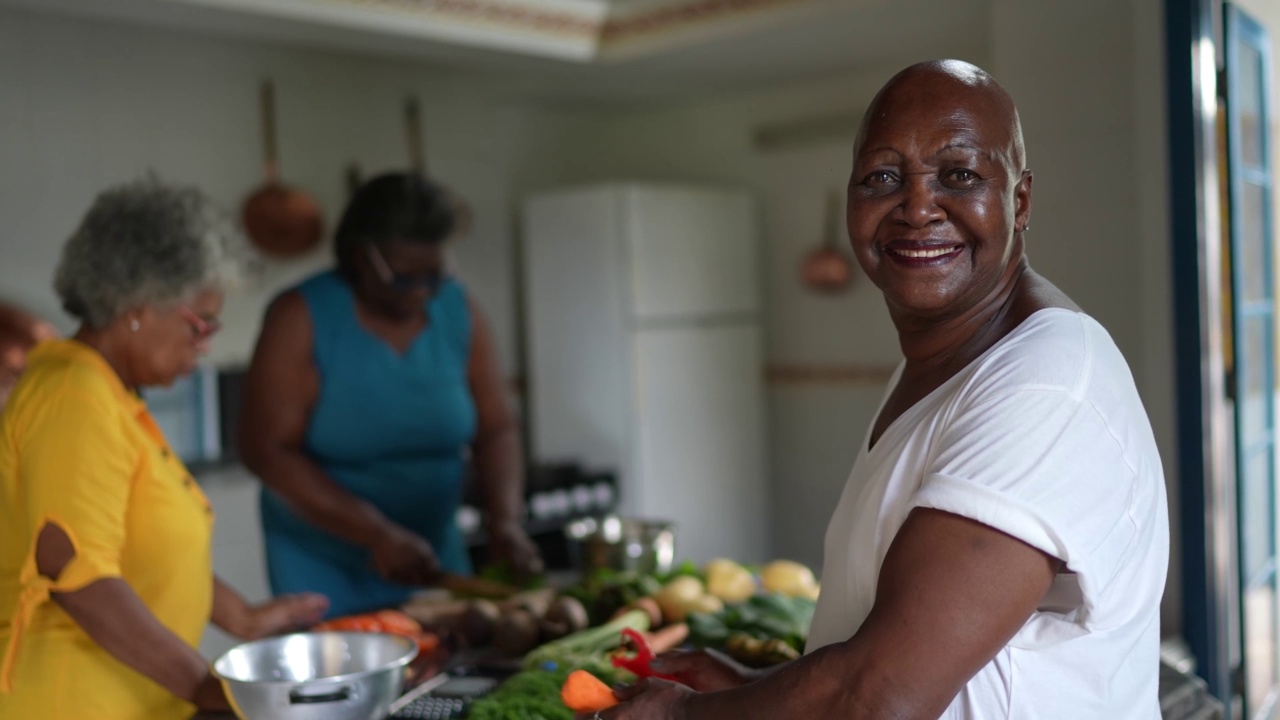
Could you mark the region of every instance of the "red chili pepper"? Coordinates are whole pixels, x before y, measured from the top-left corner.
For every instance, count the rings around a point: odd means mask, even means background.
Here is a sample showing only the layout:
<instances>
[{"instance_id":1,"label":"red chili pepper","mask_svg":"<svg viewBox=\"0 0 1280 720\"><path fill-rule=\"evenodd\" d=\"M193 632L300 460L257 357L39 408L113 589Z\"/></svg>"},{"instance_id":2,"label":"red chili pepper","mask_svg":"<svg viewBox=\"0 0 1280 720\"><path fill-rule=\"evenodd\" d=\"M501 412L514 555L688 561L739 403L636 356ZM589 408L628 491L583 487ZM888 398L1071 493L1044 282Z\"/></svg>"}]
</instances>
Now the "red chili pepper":
<instances>
[{"instance_id":1,"label":"red chili pepper","mask_svg":"<svg viewBox=\"0 0 1280 720\"><path fill-rule=\"evenodd\" d=\"M650 668L650 663L654 660L655 656L643 634L631 628L627 628L622 631L623 636L632 642L636 649L636 655L632 657L614 656L611 663L616 667L627 670L640 678L651 677L668 680L676 681L676 677L657 673Z\"/></svg>"}]
</instances>

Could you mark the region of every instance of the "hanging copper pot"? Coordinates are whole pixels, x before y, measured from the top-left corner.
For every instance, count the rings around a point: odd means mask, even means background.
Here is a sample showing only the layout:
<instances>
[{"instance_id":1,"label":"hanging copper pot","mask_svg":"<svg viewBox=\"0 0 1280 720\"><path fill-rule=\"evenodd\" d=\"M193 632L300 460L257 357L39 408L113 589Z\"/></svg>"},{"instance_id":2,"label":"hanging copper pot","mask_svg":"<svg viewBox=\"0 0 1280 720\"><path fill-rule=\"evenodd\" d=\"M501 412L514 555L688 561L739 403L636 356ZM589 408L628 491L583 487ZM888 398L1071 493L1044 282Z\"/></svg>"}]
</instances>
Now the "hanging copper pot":
<instances>
[{"instance_id":1,"label":"hanging copper pot","mask_svg":"<svg viewBox=\"0 0 1280 720\"><path fill-rule=\"evenodd\" d=\"M416 96L406 99L405 108L405 129L411 170L424 177L428 177L420 109ZM455 222L452 238L465 237L470 231L474 216L470 204L450 187L441 185L454 213Z\"/></svg>"},{"instance_id":2,"label":"hanging copper pot","mask_svg":"<svg viewBox=\"0 0 1280 720\"><path fill-rule=\"evenodd\" d=\"M267 255L282 258L296 256L312 249L320 242L323 231L323 215L318 203L303 191L287 186L280 181L275 115L274 90L272 81L263 82L260 98L265 160L265 183L245 201L242 211L242 223L251 241Z\"/></svg>"},{"instance_id":3,"label":"hanging copper pot","mask_svg":"<svg viewBox=\"0 0 1280 720\"><path fill-rule=\"evenodd\" d=\"M842 218L843 200L838 193L832 193L829 198L822 245L805 257L802 266L802 279L807 288L821 293L832 294L845 290L851 283L854 270L852 262L841 249L838 239L843 233L838 232L838 228L843 227Z\"/></svg>"}]
</instances>

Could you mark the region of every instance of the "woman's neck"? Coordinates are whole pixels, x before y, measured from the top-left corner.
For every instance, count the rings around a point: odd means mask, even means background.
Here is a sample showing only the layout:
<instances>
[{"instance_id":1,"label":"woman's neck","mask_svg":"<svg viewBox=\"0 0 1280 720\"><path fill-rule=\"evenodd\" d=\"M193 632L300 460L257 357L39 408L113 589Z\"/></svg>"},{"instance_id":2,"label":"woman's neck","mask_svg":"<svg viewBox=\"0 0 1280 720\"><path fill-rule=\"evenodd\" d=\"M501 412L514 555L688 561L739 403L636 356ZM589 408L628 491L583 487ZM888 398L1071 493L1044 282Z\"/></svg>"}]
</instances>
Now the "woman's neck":
<instances>
[{"instance_id":1,"label":"woman's neck","mask_svg":"<svg viewBox=\"0 0 1280 720\"><path fill-rule=\"evenodd\" d=\"M98 353L115 373L125 387L132 392L136 392L139 385L128 370L128 365L125 361L126 354L123 345L118 338L119 332L110 328L103 330L95 330L86 325L82 324L73 336L73 339L90 347Z\"/></svg>"},{"instance_id":2,"label":"woman's neck","mask_svg":"<svg viewBox=\"0 0 1280 720\"><path fill-rule=\"evenodd\" d=\"M1035 278L1024 258L1012 267L1003 282L982 300L960 314L940 320L895 317L901 349L909 367L922 371L966 365L992 346L1022 320L1019 300L1025 293L1026 287Z\"/></svg>"}]
</instances>

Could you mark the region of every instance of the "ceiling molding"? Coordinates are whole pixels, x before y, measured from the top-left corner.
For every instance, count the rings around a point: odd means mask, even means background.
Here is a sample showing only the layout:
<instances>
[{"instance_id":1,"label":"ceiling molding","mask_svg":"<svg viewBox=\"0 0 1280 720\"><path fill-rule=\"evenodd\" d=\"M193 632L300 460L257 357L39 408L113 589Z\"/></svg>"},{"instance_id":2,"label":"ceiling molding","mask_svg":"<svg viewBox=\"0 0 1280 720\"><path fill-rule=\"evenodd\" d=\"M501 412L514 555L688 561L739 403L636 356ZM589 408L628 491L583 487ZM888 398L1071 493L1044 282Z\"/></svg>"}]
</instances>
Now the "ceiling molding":
<instances>
[{"instance_id":1,"label":"ceiling molding","mask_svg":"<svg viewBox=\"0 0 1280 720\"><path fill-rule=\"evenodd\" d=\"M759 20L771 11L816 4L827 0L152 0L152 2L200 7L353 28L450 43L585 62L635 57L667 49L683 38L692 41L734 30L745 20Z\"/></svg>"}]
</instances>

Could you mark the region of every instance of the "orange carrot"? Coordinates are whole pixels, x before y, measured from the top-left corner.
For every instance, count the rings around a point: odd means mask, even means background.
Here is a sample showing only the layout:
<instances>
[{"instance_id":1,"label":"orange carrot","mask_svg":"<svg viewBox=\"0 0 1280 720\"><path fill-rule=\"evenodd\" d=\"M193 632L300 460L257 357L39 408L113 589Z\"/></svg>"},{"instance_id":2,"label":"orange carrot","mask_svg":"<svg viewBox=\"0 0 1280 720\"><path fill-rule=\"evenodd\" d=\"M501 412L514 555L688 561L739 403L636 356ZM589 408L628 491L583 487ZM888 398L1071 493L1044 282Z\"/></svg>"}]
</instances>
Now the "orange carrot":
<instances>
[{"instance_id":1,"label":"orange carrot","mask_svg":"<svg viewBox=\"0 0 1280 720\"><path fill-rule=\"evenodd\" d=\"M596 712L614 706L618 702L611 689L603 682L590 673L584 670L576 670L568 676L561 690L561 696L566 706L571 710L578 713Z\"/></svg>"},{"instance_id":2,"label":"orange carrot","mask_svg":"<svg viewBox=\"0 0 1280 720\"><path fill-rule=\"evenodd\" d=\"M433 633L423 632L413 636L416 642L419 650L419 656L422 657L428 656L435 652L440 644L440 640L439 636Z\"/></svg>"},{"instance_id":3,"label":"orange carrot","mask_svg":"<svg viewBox=\"0 0 1280 720\"><path fill-rule=\"evenodd\" d=\"M645 633L646 640L655 655L660 655L676 648L688 638L690 630L686 623L676 623L652 632Z\"/></svg>"},{"instance_id":4,"label":"orange carrot","mask_svg":"<svg viewBox=\"0 0 1280 720\"><path fill-rule=\"evenodd\" d=\"M388 609L376 612L371 615L382 626L382 631L412 637L422 632L422 627L417 621L401 611Z\"/></svg>"}]
</instances>

